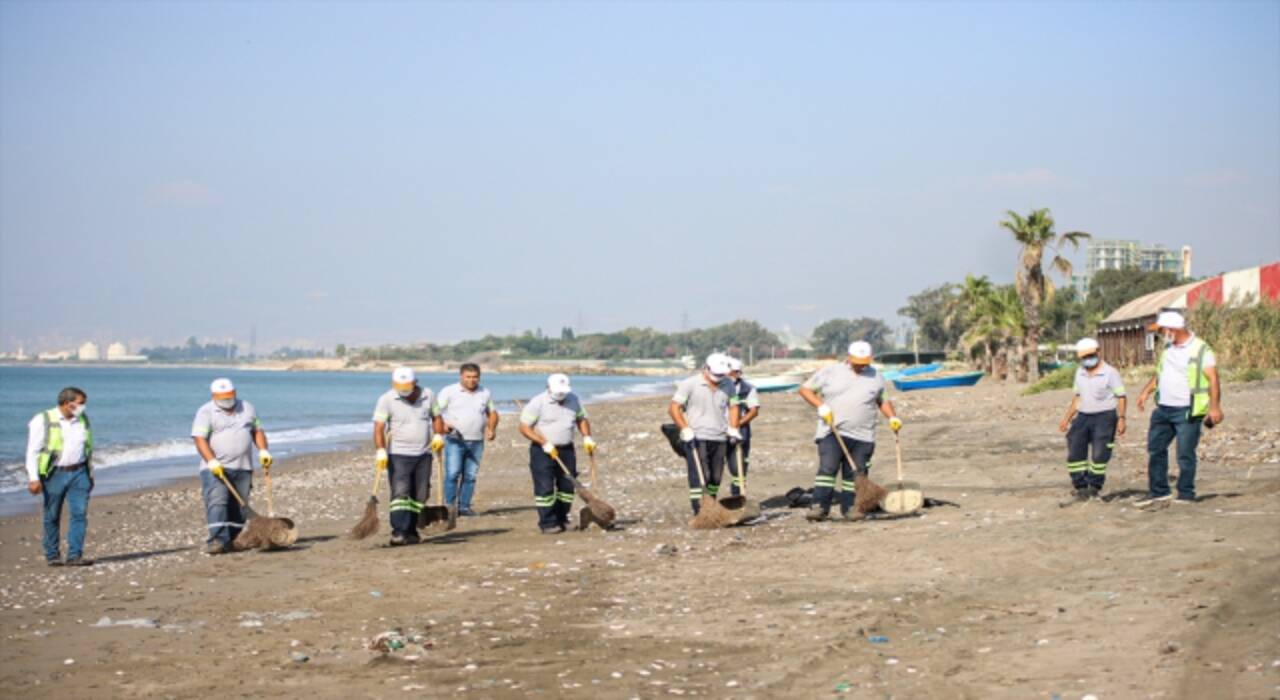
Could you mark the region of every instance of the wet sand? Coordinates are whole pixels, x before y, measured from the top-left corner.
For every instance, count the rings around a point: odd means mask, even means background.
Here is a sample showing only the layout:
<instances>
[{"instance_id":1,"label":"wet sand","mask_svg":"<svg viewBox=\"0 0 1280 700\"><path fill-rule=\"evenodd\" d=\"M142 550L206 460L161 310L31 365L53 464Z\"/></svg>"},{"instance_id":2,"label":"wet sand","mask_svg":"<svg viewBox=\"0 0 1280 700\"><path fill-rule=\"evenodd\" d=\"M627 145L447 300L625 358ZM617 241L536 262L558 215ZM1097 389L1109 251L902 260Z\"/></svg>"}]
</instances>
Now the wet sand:
<instances>
[{"instance_id":1,"label":"wet sand","mask_svg":"<svg viewBox=\"0 0 1280 700\"><path fill-rule=\"evenodd\" d=\"M372 477L369 454L335 453L282 462L274 471L276 510L298 521L302 537L291 551L205 556L202 506L194 480L167 488L93 499L87 553L99 562L88 569L47 569L40 548L38 515L0 519L0 680L8 697L299 697L326 698L426 696L632 698L676 695L756 698L832 696L867 697L1255 698L1280 696L1280 381L1226 386L1227 423L1208 433L1200 452L1199 503L1145 512L1131 506L1145 488L1145 419L1131 406L1132 433L1121 439L1108 476L1107 501L1059 507L1068 495L1063 437L1055 430L1068 392L1019 397L1016 388L985 382L974 388L898 395L907 472L932 497L956 502L911 519L814 524L777 502L789 488L813 484L813 413L794 395L766 395L756 430L749 490L766 504L762 522L713 532L689 530L684 467L659 435L666 399L641 399L591 407L601 445L602 495L619 509L619 530L537 534L524 443L508 418L484 458L476 504L483 514L415 547L387 548L387 531L360 543L342 537L362 512ZM872 478L892 481L892 437L883 426ZM253 502L265 509L259 482Z\"/></svg>"}]
</instances>

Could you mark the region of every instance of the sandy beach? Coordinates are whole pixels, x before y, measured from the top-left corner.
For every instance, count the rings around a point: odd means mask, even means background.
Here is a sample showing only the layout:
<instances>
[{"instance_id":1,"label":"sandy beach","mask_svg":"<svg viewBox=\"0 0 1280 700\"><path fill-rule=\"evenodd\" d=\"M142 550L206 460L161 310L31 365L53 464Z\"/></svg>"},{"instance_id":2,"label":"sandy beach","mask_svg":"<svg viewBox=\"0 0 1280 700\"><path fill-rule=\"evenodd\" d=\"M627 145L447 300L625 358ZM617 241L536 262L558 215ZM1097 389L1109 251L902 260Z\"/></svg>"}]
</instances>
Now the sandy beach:
<instances>
[{"instance_id":1,"label":"sandy beach","mask_svg":"<svg viewBox=\"0 0 1280 700\"><path fill-rule=\"evenodd\" d=\"M362 543L343 538L362 510L372 475L369 454L333 453L283 462L274 470L276 510L297 520L303 537L291 551L205 556L203 513L195 481L139 493L97 498L91 504L87 553L99 562L88 569L50 569L43 562L38 514L0 520L0 676L7 697L393 697L424 696L625 698L671 696L921 698L1268 698L1280 692L1280 380L1225 386L1226 424L1205 434L1198 482L1200 503L1145 512L1131 505L1145 489L1145 416L1130 407L1131 433L1121 439L1109 473L1105 501L1060 507L1069 493L1063 440L1055 428L1070 395L1065 390L1021 398L1016 387L986 381L971 389L897 394L908 478L921 482L927 495L956 503L911 519L812 524L777 497L814 479L813 414L795 395L766 395L755 433L750 492L769 506L754 525L710 532L689 530L683 465L659 436L667 399L647 398L592 406L594 430L601 443L602 494L619 509L619 530L537 534L524 442L508 417L485 456L476 502L482 514L415 547L386 548L386 531ZM892 437L882 425L872 478L892 481ZM265 510L259 481L253 502Z\"/></svg>"}]
</instances>

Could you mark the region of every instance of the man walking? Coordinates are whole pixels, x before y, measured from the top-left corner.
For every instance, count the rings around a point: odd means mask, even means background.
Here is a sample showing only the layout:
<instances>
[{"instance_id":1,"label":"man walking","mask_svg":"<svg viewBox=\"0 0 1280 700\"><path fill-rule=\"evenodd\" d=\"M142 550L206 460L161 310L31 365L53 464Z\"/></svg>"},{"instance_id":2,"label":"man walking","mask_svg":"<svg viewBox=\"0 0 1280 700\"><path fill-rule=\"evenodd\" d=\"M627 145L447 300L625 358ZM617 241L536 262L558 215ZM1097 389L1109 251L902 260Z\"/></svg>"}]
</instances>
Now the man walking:
<instances>
[{"instance_id":1,"label":"man walking","mask_svg":"<svg viewBox=\"0 0 1280 700\"><path fill-rule=\"evenodd\" d=\"M1105 482L1107 465L1113 450L1116 436L1125 434L1126 392L1119 372L1100 358L1098 342L1092 338L1083 338L1075 345L1080 364L1074 379L1074 395L1058 429L1067 436L1067 470L1075 492L1075 500L1083 502L1097 497Z\"/></svg>"},{"instance_id":2,"label":"man walking","mask_svg":"<svg viewBox=\"0 0 1280 700\"><path fill-rule=\"evenodd\" d=\"M1224 417L1220 404L1221 390L1215 355L1207 343L1187 330L1185 318L1175 310L1159 313L1151 329L1158 331L1165 344L1157 358L1156 366L1157 374L1146 384L1137 401L1138 409L1143 412L1148 398L1155 392L1157 405L1151 417L1147 440L1149 495L1135 503L1138 508L1173 499L1177 504L1189 504L1195 501L1196 450L1200 437L1202 424L1211 427L1223 421ZM1168 447L1175 441L1178 466L1177 496L1174 500L1168 482Z\"/></svg>"},{"instance_id":3,"label":"man walking","mask_svg":"<svg viewBox=\"0 0 1280 700\"><path fill-rule=\"evenodd\" d=\"M848 518L854 501L855 469L868 474L875 447L875 432L879 413L889 418L891 429L896 433L902 426L891 401L884 397L885 385L883 375L872 366L872 349L868 342L856 341L849 345L847 361L824 367L803 383L799 391L801 397L817 410L819 418L815 440L818 447L819 467L815 479L814 502L806 516L810 521L825 521L829 515L837 471L841 472L844 495L840 508L842 517ZM850 464L844 455L846 448L854 463ZM844 450L837 441L843 439Z\"/></svg>"},{"instance_id":4,"label":"man walking","mask_svg":"<svg viewBox=\"0 0 1280 700\"><path fill-rule=\"evenodd\" d=\"M389 469L388 481L390 485L389 523L392 530L390 545L396 546L419 543L420 537L417 529L419 514L429 498L432 452L443 448L444 440L432 431L432 392L418 384L414 370L408 367L399 367L392 372L392 389L379 396L373 416L374 425L375 464L378 469Z\"/></svg>"},{"instance_id":5,"label":"man walking","mask_svg":"<svg viewBox=\"0 0 1280 700\"><path fill-rule=\"evenodd\" d=\"M233 541L245 525L245 517L239 504L229 492L226 483L230 483L242 499L248 503L252 486L252 453L255 443L258 448L258 461L264 471L269 470L273 462L266 435L253 405L237 398L235 386L229 378L217 378L210 384L211 400L199 408L194 419L191 434L198 453L203 460L201 468L202 491L209 533L205 552L214 556L231 550Z\"/></svg>"},{"instance_id":6,"label":"man walking","mask_svg":"<svg viewBox=\"0 0 1280 700\"><path fill-rule=\"evenodd\" d=\"M729 366L729 376L734 384L734 391L730 404L736 404L739 410L738 427L741 439L737 446L731 446L735 453L728 455L731 473L735 475L731 481L731 495L738 496L748 474L751 439L751 422L758 416L760 403L757 388L743 377L743 365L740 359L731 357L728 362ZM741 456L741 465L737 463L739 449Z\"/></svg>"},{"instance_id":7,"label":"man walking","mask_svg":"<svg viewBox=\"0 0 1280 700\"><path fill-rule=\"evenodd\" d=\"M449 505L456 505L459 516L475 516L472 505L478 471L486 440L491 441L495 439L499 418L488 389L480 386L480 367L473 363L466 363L460 367L460 381L441 389L433 409L435 433L444 436L444 501Z\"/></svg>"},{"instance_id":8,"label":"man walking","mask_svg":"<svg viewBox=\"0 0 1280 700\"><path fill-rule=\"evenodd\" d=\"M529 456L535 503L538 513L538 525L543 534L551 535L565 532L575 495L574 485L561 468L561 464L576 477L576 457L572 438L575 425L583 437L583 448L589 454L593 454L596 448L587 414L576 394L572 392L569 379L565 374L556 373L548 377L547 390L532 398L521 412L519 430L530 441Z\"/></svg>"},{"instance_id":9,"label":"man walking","mask_svg":"<svg viewBox=\"0 0 1280 700\"><path fill-rule=\"evenodd\" d=\"M735 387L728 375L730 370L729 358L721 353L708 355L702 371L679 382L668 408L668 413L679 429L687 461L689 497L693 514L698 515L704 479L708 496L717 497L730 441L739 442L742 437L738 429L740 406L733 401Z\"/></svg>"},{"instance_id":10,"label":"man walking","mask_svg":"<svg viewBox=\"0 0 1280 700\"><path fill-rule=\"evenodd\" d=\"M92 465L93 436L88 417L84 412L88 396L80 388L68 387L59 392L56 407L38 413L29 421L26 460L29 494L43 496L43 547L48 566L62 566L60 522L64 501L69 506L70 518L67 540L67 566L90 566L93 562L83 556L83 546L87 528L87 508L93 484Z\"/></svg>"}]
</instances>

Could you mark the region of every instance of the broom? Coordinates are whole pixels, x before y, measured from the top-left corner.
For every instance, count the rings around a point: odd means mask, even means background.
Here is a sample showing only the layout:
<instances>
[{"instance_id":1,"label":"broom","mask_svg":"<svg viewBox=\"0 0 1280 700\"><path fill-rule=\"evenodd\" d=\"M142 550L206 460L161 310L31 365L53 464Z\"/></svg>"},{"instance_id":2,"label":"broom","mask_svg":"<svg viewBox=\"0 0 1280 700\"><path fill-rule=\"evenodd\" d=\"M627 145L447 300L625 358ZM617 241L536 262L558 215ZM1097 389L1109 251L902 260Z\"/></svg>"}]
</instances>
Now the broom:
<instances>
[{"instance_id":1,"label":"broom","mask_svg":"<svg viewBox=\"0 0 1280 700\"><path fill-rule=\"evenodd\" d=\"M870 480L868 475L856 466L841 435L833 426L832 433L836 439L848 464L854 467L855 473L855 498L851 515L852 519L860 519L868 513L879 508L887 492L884 488Z\"/></svg>"},{"instance_id":2,"label":"broom","mask_svg":"<svg viewBox=\"0 0 1280 700\"><path fill-rule=\"evenodd\" d=\"M224 474L219 477L240 506L241 512L248 522L232 543L234 550L244 550L256 548L271 549L278 541L282 547L290 544L288 532L293 529L293 521L286 519L260 516L246 503ZM293 537L296 541L296 530Z\"/></svg>"},{"instance_id":3,"label":"broom","mask_svg":"<svg viewBox=\"0 0 1280 700\"><path fill-rule=\"evenodd\" d=\"M715 498L709 494L698 449L696 444L691 444L690 446L702 491L699 506L699 511L689 522L689 526L694 529L718 529L734 523L734 515L723 508Z\"/></svg>"},{"instance_id":4,"label":"broom","mask_svg":"<svg viewBox=\"0 0 1280 700\"><path fill-rule=\"evenodd\" d=\"M375 480L371 494L366 504L364 514L350 532L349 537L355 540L362 540L375 534L379 528L379 520L377 512L378 499L377 495L383 470L375 468Z\"/></svg>"},{"instance_id":5,"label":"broom","mask_svg":"<svg viewBox=\"0 0 1280 700\"><path fill-rule=\"evenodd\" d=\"M579 530L586 530L593 523L606 530L611 529L616 516L612 511L605 514L597 514L589 505L579 511ZM591 483L593 488L599 488L598 468L594 452L588 454L590 459Z\"/></svg>"},{"instance_id":6,"label":"broom","mask_svg":"<svg viewBox=\"0 0 1280 700\"><path fill-rule=\"evenodd\" d=\"M580 483L559 457L557 454L554 459L573 484L577 494L583 498L593 515L593 520L603 523L606 528L613 523L616 518L616 511L610 504L598 498Z\"/></svg>"}]
</instances>

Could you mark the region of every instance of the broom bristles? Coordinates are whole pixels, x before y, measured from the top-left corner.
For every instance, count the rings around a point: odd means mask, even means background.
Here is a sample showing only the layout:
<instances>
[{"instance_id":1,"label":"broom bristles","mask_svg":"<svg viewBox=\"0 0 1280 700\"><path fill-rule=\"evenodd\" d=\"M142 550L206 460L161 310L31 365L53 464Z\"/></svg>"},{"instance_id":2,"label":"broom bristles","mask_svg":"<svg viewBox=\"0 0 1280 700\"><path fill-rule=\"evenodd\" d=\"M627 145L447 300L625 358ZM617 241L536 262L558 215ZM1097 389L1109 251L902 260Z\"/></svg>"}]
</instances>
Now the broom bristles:
<instances>
[{"instance_id":1,"label":"broom bristles","mask_svg":"<svg viewBox=\"0 0 1280 700\"><path fill-rule=\"evenodd\" d=\"M870 480L865 474L858 472L855 476L855 485L856 491L854 509L857 513L865 514L880 508L887 493L886 489Z\"/></svg>"},{"instance_id":2,"label":"broom bristles","mask_svg":"<svg viewBox=\"0 0 1280 700\"><path fill-rule=\"evenodd\" d=\"M379 521L377 511L377 502L376 498L370 498L366 505L365 511L363 516L351 530L349 534L350 538L356 540L362 540L376 533L379 527Z\"/></svg>"},{"instance_id":3,"label":"broom bristles","mask_svg":"<svg viewBox=\"0 0 1280 700\"><path fill-rule=\"evenodd\" d=\"M297 532L292 520L287 518L265 517L256 517L248 521L246 526L233 541L233 549L240 551L259 548L264 550L276 548L285 548L297 541Z\"/></svg>"},{"instance_id":4,"label":"broom bristles","mask_svg":"<svg viewBox=\"0 0 1280 700\"><path fill-rule=\"evenodd\" d=\"M596 520L606 527L612 524L616 518L616 510L608 503L598 498L586 488L578 488L577 492L587 504Z\"/></svg>"},{"instance_id":5,"label":"broom bristles","mask_svg":"<svg viewBox=\"0 0 1280 700\"><path fill-rule=\"evenodd\" d=\"M730 524L735 516L723 508L714 497L704 493L700 502L699 512L688 522L692 529L717 529Z\"/></svg>"}]
</instances>

